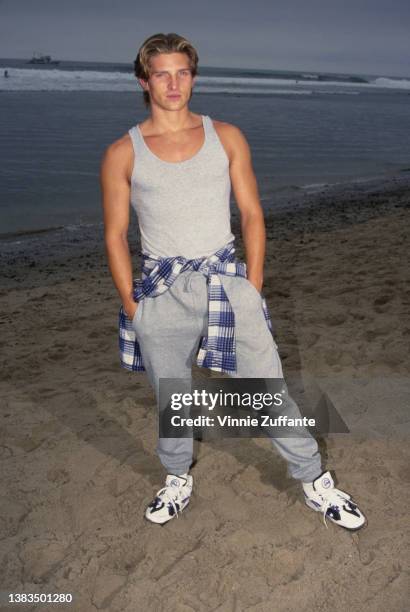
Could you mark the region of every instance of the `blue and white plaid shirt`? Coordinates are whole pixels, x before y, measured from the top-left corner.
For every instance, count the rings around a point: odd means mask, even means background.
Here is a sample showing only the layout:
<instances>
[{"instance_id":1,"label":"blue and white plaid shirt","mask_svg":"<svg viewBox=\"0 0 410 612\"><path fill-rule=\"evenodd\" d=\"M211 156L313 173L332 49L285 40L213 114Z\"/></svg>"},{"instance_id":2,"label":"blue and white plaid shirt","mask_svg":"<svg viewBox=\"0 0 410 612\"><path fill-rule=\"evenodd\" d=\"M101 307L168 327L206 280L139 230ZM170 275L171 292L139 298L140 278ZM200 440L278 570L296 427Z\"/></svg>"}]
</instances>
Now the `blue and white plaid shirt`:
<instances>
[{"instance_id":1,"label":"blue and white plaid shirt","mask_svg":"<svg viewBox=\"0 0 410 612\"><path fill-rule=\"evenodd\" d=\"M208 326L207 335L202 337L197 357L197 365L217 371L227 373L236 372L235 327L235 316L219 276L221 274L246 277L246 264L236 259L232 241L210 256L193 259L187 259L181 256L162 258L143 254L142 278L133 279L133 298L138 302L146 297L155 297L168 290L181 272L188 270L202 271L207 278L208 292ZM125 313L121 304L119 315L119 345L121 366L131 371L145 371L141 352L131 320ZM268 329L272 333L272 325L265 298L261 296L263 310Z\"/></svg>"}]
</instances>

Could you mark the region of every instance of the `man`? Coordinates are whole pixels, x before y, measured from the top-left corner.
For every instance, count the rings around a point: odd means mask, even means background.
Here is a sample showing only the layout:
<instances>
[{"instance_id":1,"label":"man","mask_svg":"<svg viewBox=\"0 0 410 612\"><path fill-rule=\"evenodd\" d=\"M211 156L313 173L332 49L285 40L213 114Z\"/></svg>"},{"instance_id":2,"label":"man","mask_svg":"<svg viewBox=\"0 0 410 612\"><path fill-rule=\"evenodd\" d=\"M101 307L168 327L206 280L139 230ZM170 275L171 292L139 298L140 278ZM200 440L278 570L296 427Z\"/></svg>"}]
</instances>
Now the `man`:
<instances>
[{"instance_id":1,"label":"man","mask_svg":"<svg viewBox=\"0 0 410 612\"><path fill-rule=\"evenodd\" d=\"M103 157L101 169L106 249L111 273L122 302L120 310L120 348L122 365L130 370L146 372L159 401L159 378L190 378L193 359L201 366L242 378L282 378L282 368L264 299L261 294L265 252L265 226L248 144L241 131L235 126L193 113L188 108L197 72L198 54L190 42L176 34L156 34L143 42L135 62L135 71L150 113L149 118L108 147ZM271 439L273 445L287 461L290 475L301 481L307 505L347 529L359 529L367 521L348 494L335 488L330 472L323 472L317 442L304 429L301 436ZM145 518L162 525L179 514L189 503L194 480L188 472L192 461L192 438L160 438L157 449L160 459L167 471L166 483L146 509ZM130 200L138 217L143 258L142 278L134 280L127 239ZM235 258L230 221L229 197L231 185L241 216L241 227L246 253L246 265ZM287 395L286 414L291 417L301 417L295 402Z\"/></svg>"}]
</instances>

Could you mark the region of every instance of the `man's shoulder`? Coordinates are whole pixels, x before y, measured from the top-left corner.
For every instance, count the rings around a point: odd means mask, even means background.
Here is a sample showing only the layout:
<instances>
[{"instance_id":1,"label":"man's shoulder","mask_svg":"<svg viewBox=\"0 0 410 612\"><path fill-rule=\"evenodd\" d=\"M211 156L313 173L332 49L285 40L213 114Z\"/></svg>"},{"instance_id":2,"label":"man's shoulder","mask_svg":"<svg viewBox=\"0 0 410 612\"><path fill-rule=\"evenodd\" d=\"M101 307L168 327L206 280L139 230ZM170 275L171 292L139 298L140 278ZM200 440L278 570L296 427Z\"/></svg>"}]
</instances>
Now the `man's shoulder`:
<instances>
[{"instance_id":1,"label":"man's shoulder","mask_svg":"<svg viewBox=\"0 0 410 612\"><path fill-rule=\"evenodd\" d=\"M107 145L104 151L104 155L114 158L120 158L123 156L127 156L133 151L132 144L130 135L127 133Z\"/></svg>"},{"instance_id":2,"label":"man's shoulder","mask_svg":"<svg viewBox=\"0 0 410 612\"><path fill-rule=\"evenodd\" d=\"M241 130L236 125L218 120L212 119L214 128L230 160L231 160L233 155L241 149L246 141L245 137Z\"/></svg>"},{"instance_id":3,"label":"man's shoulder","mask_svg":"<svg viewBox=\"0 0 410 612\"><path fill-rule=\"evenodd\" d=\"M242 134L241 130L234 124L221 121L212 118L213 125L218 134L224 136L228 138L235 138Z\"/></svg>"},{"instance_id":4,"label":"man's shoulder","mask_svg":"<svg viewBox=\"0 0 410 612\"><path fill-rule=\"evenodd\" d=\"M127 171L133 162L133 147L130 135L126 133L108 145L103 152L102 159L102 163L106 165L110 165L123 166Z\"/></svg>"}]
</instances>

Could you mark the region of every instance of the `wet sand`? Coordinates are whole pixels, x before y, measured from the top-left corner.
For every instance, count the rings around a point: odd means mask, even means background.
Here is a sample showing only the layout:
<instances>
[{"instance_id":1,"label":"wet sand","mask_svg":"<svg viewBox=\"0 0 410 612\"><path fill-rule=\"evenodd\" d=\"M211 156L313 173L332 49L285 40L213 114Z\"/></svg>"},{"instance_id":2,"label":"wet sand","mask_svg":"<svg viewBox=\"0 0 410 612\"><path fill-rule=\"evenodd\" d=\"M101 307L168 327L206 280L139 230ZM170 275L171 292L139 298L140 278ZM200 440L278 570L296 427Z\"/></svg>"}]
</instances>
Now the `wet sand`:
<instances>
[{"instance_id":1,"label":"wet sand","mask_svg":"<svg viewBox=\"0 0 410 612\"><path fill-rule=\"evenodd\" d=\"M304 505L300 486L286 475L286 465L264 438L195 444L194 493L188 510L162 528L143 521L144 508L163 483L164 472L155 454L156 434L155 399L144 375L120 369L117 342L118 298L106 265L101 228L30 238L20 244L2 242L3 287L0 296L2 316L1 445L2 470L0 575L2 591L72 593L75 601L69 606L15 606L10 609L48 610L52 609L125 611L230 612L383 610L405 612L409 596L409 390L409 289L408 274L410 184L402 179L388 183L312 195L310 205L269 217L264 293L267 299L286 376L294 396L302 405L330 401L350 428L350 434L333 434L320 437L325 469L332 470L338 486L352 494L368 517L368 526L354 535L328 523ZM238 226L234 224L238 256L243 256ZM131 241L136 271L139 265L137 241Z\"/></svg>"}]
</instances>

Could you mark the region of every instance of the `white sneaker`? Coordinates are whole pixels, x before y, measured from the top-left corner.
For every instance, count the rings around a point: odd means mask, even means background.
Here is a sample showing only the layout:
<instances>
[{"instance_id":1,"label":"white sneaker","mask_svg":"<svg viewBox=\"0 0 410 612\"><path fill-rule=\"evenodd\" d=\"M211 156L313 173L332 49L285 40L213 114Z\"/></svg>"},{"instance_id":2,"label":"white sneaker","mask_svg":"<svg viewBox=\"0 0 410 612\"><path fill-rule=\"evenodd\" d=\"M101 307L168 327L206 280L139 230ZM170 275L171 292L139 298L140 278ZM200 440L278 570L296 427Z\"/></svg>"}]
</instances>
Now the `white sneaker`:
<instances>
[{"instance_id":1,"label":"white sneaker","mask_svg":"<svg viewBox=\"0 0 410 612\"><path fill-rule=\"evenodd\" d=\"M145 517L152 522L159 524L163 524L176 516L185 509L189 502L193 484L193 477L187 474L180 476L168 474L166 478L165 486L158 491L153 501L148 506L145 513Z\"/></svg>"},{"instance_id":2,"label":"white sneaker","mask_svg":"<svg viewBox=\"0 0 410 612\"><path fill-rule=\"evenodd\" d=\"M305 502L310 509L323 513L324 522L327 528L326 517L336 524L349 530L358 530L366 524L366 518L360 510L357 505L347 493L334 487L334 482L329 471L322 474L310 484L303 483L303 487L305 498Z\"/></svg>"}]
</instances>

